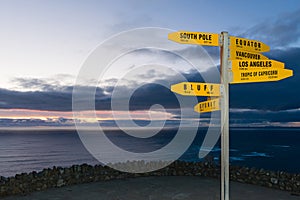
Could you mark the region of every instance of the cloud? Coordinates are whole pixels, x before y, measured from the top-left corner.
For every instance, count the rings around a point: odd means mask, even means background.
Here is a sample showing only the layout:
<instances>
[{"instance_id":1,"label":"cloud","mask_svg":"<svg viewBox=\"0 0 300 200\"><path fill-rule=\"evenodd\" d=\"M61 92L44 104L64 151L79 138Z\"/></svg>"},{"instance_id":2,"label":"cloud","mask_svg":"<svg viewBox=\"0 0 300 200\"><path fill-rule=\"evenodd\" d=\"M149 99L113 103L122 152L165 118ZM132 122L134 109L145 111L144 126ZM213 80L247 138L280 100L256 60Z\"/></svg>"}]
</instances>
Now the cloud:
<instances>
[{"instance_id":1,"label":"cloud","mask_svg":"<svg viewBox=\"0 0 300 200\"><path fill-rule=\"evenodd\" d=\"M32 89L39 89L36 91L19 91L0 88L0 94L1 98L0 109L27 109L34 110L57 111L72 111L72 94L73 86L67 86L59 83L42 79L17 78L13 80L18 83L18 87L27 87ZM138 82L132 80L130 85L120 85L118 89L124 94L128 93L133 89L130 87L137 87L130 99L129 110L148 110L153 104L160 104L166 109L178 108L179 104L175 94L170 91L170 86L178 82L177 77L175 76L168 76L162 77L162 75L150 70L143 78L156 77L156 79L152 82L142 85ZM106 82L101 83L97 89L95 97L96 102L95 105L97 110L111 110L111 96L117 79L111 79ZM198 73L194 72L183 74L191 81L204 81ZM80 86L83 91L88 91L95 88L88 86ZM189 108L192 103L189 104L189 99L187 97L185 106ZM164 82L168 87L158 84ZM178 97L182 99L186 97Z\"/></svg>"},{"instance_id":2,"label":"cloud","mask_svg":"<svg viewBox=\"0 0 300 200\"><path fill-rule=\"evenodd\" d=\"M207 58L205 54L207 53L211 58L211 59L215 60L219 60L220 57L219 48L206 46L192 45L190 45L182 49L173 51L176 53L179 53L185 56L188 55L189 55L190 58L198 59L201 58ZM198 53L201 52L201 54Z\"/></svg>"},{"instance_id":3,"label":"cloud","mask_svg":"<svg viewBox=\"0 0 300 200\"><path fill-rule=\"evenodd\" d=\"M293 45L298 42L300 37L300 10L296 10L298 11L282 14L277 18L262 22L250 28L240 35L243 37L247 37L260 40L274 47L288 47L289 45Z\"/></svg>"},{"instance_id":4,"label":"cloud","mask_svg":"<svg viewBox=\"0 0 300 200\"><path fill-rule=\"evenodd\" d=\"M72 86L67 87L61 91L59 90L55 90L56 86L50 86L44 91L34 91L24 92L4 89L0 89L1 102L0 107L2 109L25 109L38 110L61 111L72 111ZM97 100L100 105L103 100L104 102L108 101L105 94L101 88L97 88ZM86 86L87 89L91 87ZM102 108L102 106L99 107Z\"/></svg>"},{"instance_id":5,"label":"cloud","mask_svg":"<svg viewBox=\"0 0 300 200\"><path fill-rule=\"evenodd\" d=\"M66 90L67 88L61 85L59 81L55 80L51 81L51 82L46 80L35 78L14 78L11 82L13 83L11 84L17 85L18 88L23 89L29 89L32 91L53 91L62 90Z\"/></svg>"},{"instance_id":6,"label":"cloud","mask_svg":"<svg viewBox=\"0 0 300 200\"><path fill-rule=\"evenodd\" d=\"M61 118L54 119L50 118L45 120L41 119L25 119L19 118L21 119L16 119L4 118L0 119L0 127L33 127L40 126L55 127L59 127L74 126L73 119L69 119L60 117Z\"/></svg>"},{"instance_id":7,"label":"cloud","mask_svg":"<svg viewBox=\"0 0 300 200\"><path fill-rule=\"evenodd\" d=\"M294 76L278 82L262 83L237 84L230 86L230 106L233 110L231 113L231 123L234 124L238 123L242 124L267 122L271 123L282 122L299 122L298 116L298 112L292 113L290 110L300 109L300 103L298 95L300 92L299 82L300 84L300 61L298 58L300 54L300 48L284 48L270 51L267 55L270 59L275 59L284 62L287 68L294 70ZM22 109L53 111L72 111L72 92L73 86L65 83L59 82L59 78L53 79L19 78L14 80L20 88L25 87L37 89L32 91L20 91L4 89L0 89L0 93L1 99L0 104L0 108L5 109L13 109L17 108ZM176 116L180 115L178 98L182 98L186 103L183 109L190 108L194 106L190 98L174 94L169 89L172 84L178 83L179 77L173 74L165 74L158 73L154 70L149 70L144 72L143 76L134 78L128 85L124 84L119 86L123 94L128 94L133 87L137 87L130 99L129 110L148 110L153 104L159 104ZM97 89L96 96L96 110L111 110L111 95L118 79L113 78L100 83ZM195 70L190 70L182 73L188 81L199 82L207 82L218 83L220 79L218 74L215 69L209 68L204 72L200 73ZM150 79L152 82L143 85L140 81ZM253 110L250 112L236 112L241 109L248 109ZM92 86L82 86L86 90L90 90ZM198 101L204 101L206 98L199 96ZM159 84L162 82L170 87L165 87ZM181 116L181 118L188 118L189 116ZM174 121L178 119L175 116Z\"/></svg>"},{"instance_id":8,"label":"cloud","mask_svg":"<svg viewBox=\"0 0 300 200\"><path fill-rule=\"evenodd\" d=\"M235 84L230 86L230 108L242 108L277 111L284 110L296 109L300 108L300 104L299 97L296 95L300 93L300 87L298 87L300 80L300 62L299 58L300 52L300 48L289 48L284 50L277 50L271 51L268 55L270 59L275 59L281 61L285 63L286 68L291 69L295 72L293 76L283 80L275 82L249 83L250 84Z\"/></svg>"},{"instance_id":9,"label":"cloud","mask_svg":"<svg viewBox=\"0 0 300 200\"><path fill-rule=\"evenodd\" d=\"M287 63L285 68L294 69L294 76L287 79L276 82L262 83L236 84L230 86L230 108L268 110L275 111L295 109L300 108L300 102L297 96L300 92L300 87L298 87L300 80L300 61L297 56L300 55L300 48L287 48L289 49L274 50L268 53L268 57ZM38 88L38 91L30 91L22 92L14 90L0 89L1 102L0 103L0 108L5 109L14 108L40 110L65 111L72 111L72 92L73 86L69 85L65 85L52 81L41 79L30 79L21 78L13 80L23 87L29 87ZM119 85L119 89L124 94L128 94L134 86L136 89L130 100L130 110L138 110L148 109L154 104L161 104L167 109L175 109L179 107L178 101L175 95L169 89L172 84L178 83L179 77L175 75L163 74L155 72L155 70L145 71L143 77L139 77L135 80L130 80L130 84ZM111 110L111 96L117 79L110 79L101 83L97 89L96 96L96 110ZM200 74L196 70L192 70L182 73L188 81L195 82L207 82L218 83L220 79L218 74L215 69L210 68ZM139 80L146 80L149 78L154 81L143 85ZM86 91L92 89L91 86L82 86ZM163 83L169 86L168 88L161 86L160 83ZM189 101L187 97L180 96L177 98L185 98L186 101ZM199 101L206 99L199 97Z\"/></svg>"},{"instance_id":10,"label":"cloud","mask_svg":"<svg viewBox=\"0 0 300 200\"><path fill-rule=\"evenodd\" d=\"M70 95L66 95L65 93L59 92L38 92L40 91L32 92L24 92L8 90L4 89L0 89L0 94L4 103L0 107L0 108L4 109L8 109L17 108L23 109L46 110L69 110L70 108Z\"/></svg>"},{"instance_id":11,"label":"cloud","mask_svg":"<svg viewBox=\"0 0 300 200\"><path fill-rule=\"evenodd\" d=\"M278 111L274 112L272 111L250 110L244 111L240 111L236 109L231 109L230 114L230 122L231 126L260 126L277 126L291 124L296 124L300 122L300 110Z\"/></svg>"},{"instance_id":12,"label":"cloud","mask_svg":"<svg viewBox=\"0 0 300 200\"><path fill-rule=\"evenodd\" d=\"M41 78L16 77L12 79L11 79L10 83L12 89L20 91L68 91L66 90L72 91L72 87L69 86L73 84L75 78L73 75L65 74L57 74L50 77L41 79Z\"/></svg>"}]
</instances>

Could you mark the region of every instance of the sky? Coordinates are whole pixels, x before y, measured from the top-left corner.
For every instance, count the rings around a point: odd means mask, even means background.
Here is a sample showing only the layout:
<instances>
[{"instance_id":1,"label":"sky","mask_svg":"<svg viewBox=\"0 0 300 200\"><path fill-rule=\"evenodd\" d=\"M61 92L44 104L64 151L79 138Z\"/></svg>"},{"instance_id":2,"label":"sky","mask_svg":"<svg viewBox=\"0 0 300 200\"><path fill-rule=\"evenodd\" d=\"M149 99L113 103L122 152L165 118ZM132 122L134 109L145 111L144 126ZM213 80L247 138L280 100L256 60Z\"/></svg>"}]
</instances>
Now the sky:
<instances>
[{"instance_id":1,"label":"sky","mask_svg":"<svg viewBox=\"0 0 300 200\"><path fill-rule=\"evenodd\" d=\"M254 0L249 3L242 1L198 1L194 0L188 1L155 0L149 1L129 0L125 1L115 0L106 1L30 0L0 0L0 45L0 64L1 68L0 79L0 127L4 128L27 127L73 127L74 123L72 111L72 91L77 76L84 62L97 46L116 34L136 28L151 27L159 27L168 29L218 33L226 30L231 35L253 39L262 41L270 46L271 50L264 55L268 57L285 63L287 68L294 70L294 76L278 82L230 85L230 126L262 127L269 126L300 127L300 87L296 87L300 84L300 62L298 58L300 54L300 3L296 0L278 1ZM140 85L133 93L130 99L130 117L141 125L146 125L151 118L157 121L166 120L166 126L179 125L180 118L188 126L192 126L199 118L199 114L193 112L193 105L185 106L188 114L182 119L177 97L169 88L163 87L158 83L176 84L179 80L176 75L155 66L148 66L144 73L134 74L122 82L120 86L122 94L129 93L133 87ZM148 50L141 50L126 56L114 63L115 69L108 72L109 76L98 85L87 81L82 87L90 88L97 86L96 101L97 119L92 116L81 119L81 123L91 123L96 120L105 126L115 126L114 119L125 121L129 120L126 112L122 109L116 110L117 116L111 110L111 99L114 87L126 72L115 70L125 65L142 65L143 60L151 60L153 56L160 57L166 63L176 62L177 66L176 70L181 72L189 81L204 81L197 72L190 68L186 68L184 62L177 61L175 57L166 53L159 53ZM208 75L215 73L212 68L216 67L219 63L219 48L205 48L216 65L204 67L202 73ZM193 45L178 45L177 50L196 59L200 47ZM201 125L206 126L211 114L203 114L200 119ZM164 108L149 109L156 104L161 104ZM145 79L149 81L143 85Z\"/></svg>"}]
</instances>

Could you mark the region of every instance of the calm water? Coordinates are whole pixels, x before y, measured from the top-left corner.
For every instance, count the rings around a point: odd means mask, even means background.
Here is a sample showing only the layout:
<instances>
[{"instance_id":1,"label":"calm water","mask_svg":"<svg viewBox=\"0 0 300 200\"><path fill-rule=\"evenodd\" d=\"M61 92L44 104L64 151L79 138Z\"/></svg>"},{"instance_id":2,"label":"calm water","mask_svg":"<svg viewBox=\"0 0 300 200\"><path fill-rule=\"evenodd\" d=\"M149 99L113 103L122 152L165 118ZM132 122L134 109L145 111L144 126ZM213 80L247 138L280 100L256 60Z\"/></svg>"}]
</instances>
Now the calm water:
<instances>
[{"instance_id":1,"label":"calm water","mask_svg":"<svg viewBox=\"0 0 300 200\"><path fill-rule=\"evenodd\" d=\"M85 163L92 164L99 164L99 162L93 158L83 146L78 136L76 131L6 131L0 130L0 176L12 176L18 173L43 170L41 169L56 166L68 166ZM300 129L291 128L287 129L277 128L269 129L230 129L230 156L231 164L275 170L280 170L297 173L300 173ZM155 137L148 139L134 139L126 137L121 131L109 131L107 134L112 141L127 150L139 152L148 152L166 145L173 138L176 133L174 130L164 130ZM199 130L198 134L193 143L183 156L179 159L189 161L195 161L199 160L197 157L202 140L205 134L205 130ZM210 154L217 162L220 155L220 145L218 142Z\"/></svg>"}]
</instances>

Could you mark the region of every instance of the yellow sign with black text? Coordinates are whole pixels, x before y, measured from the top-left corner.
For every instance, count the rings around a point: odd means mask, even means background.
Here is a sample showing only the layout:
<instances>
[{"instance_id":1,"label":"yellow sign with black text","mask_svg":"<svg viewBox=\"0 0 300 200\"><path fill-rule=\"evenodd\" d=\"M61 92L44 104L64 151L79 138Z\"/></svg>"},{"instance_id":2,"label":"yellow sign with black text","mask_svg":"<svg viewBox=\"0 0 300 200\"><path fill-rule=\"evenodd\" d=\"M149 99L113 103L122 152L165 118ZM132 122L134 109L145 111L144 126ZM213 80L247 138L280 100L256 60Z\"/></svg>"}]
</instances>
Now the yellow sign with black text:
<instances>
[{"instance_id":1,"label":"yellow sign with black text","mask_svg":"<svg viewBox=\"0 0 300 200\"><path fill-rule=\"evenodd\" d=\"M268 52L270 49L271 48L267 45L261 42L256 40L252 40L244 38L234 37L235 36L230 36L230 49L238 49L247 51L252 52Z\"/></svg>"},{"instance_id":2,"label":"yellow sign with black text","mask_svg":"<svg viewBox=\"0 0 300 200\"><path fill-rule=\"evenodd\" d=\"M281 62L274 60L233 60L229 61L229 69L231 68L232 71L242 71L260 69L264 69L279 68L283 69L285 66L285 64Z\"/></svg>"},{"instance_id":3,"label":"yellow sign with black text","mask_svg":"<svg viewBox=\"0 0 300 200\"><path fill-rule=\"evenodd\" d=\"M280 80L293 76L293 70L284 69L280 68L271 68L269 69L261 70L255 69L257 70L252 70L242 71L238 70L236 71L232 71L232 81L230 81L231 84L240 83L262 82L276 81Z\"/></svg>"},{"instance_id":4,"label":"yellow sign with black text","mask_svg":"<svg viewBox=\"0 0 300 200\"><path fill-rule=\"evenodd\" d=\"M250 52L242 50L231 48L230 51L230 55L229 59L232 60L247 60L251 59L252 60L265 60L269 58L263 55L264 54L254 52Z\"/></svg>"},{"instance_id":5,"label":"yellow sign with black text","mask_svg":"<svg viewBox=\"0 0 300 200\"><path fill-rule=\"evenodd\" d=\"M180 31L176 32L173 32L168 34L168 39L178 43L185 44L193 44L211 46L219 46L219 34L215 33L199 32Z\"/></svg>"},{"instance_id":6,"label":"yellow sign with black text","mask_svg":"<svg viewBox=\"0 0 300 200\"><path fill-rule=\"evenodd\" d=\"M171 91L178 94L186 96L220 96L220 84L210 83L206 83L188 82L182 82L171 86Z\"/></svg>"},{"instance_id":7,"label":"yellow sign with black text","mask_svg":"<svg viewBox=\"0 0 300 200\"><path fill-rule=\"evenodd\" d=\"M219 98L215 98L215 99L210 100L198 103L195 107L194 105L194 111L199 113L203 113L208 112L216 111L220 110L220 100Z\"/></svg>"}]
</instances>

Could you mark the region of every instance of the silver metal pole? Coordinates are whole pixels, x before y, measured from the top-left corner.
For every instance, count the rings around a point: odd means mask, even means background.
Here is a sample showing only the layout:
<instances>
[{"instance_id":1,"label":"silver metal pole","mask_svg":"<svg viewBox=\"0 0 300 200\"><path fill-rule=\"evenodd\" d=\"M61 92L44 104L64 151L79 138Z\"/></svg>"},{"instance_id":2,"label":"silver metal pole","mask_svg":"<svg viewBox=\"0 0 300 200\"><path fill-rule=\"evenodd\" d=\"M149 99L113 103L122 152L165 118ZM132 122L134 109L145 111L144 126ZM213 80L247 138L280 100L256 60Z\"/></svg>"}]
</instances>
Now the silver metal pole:
<instances>
[{"instance_id":1,"label":"silver metal pole","mask_svg":"<svg viewBox=\"0 0 300 200\"><path fill-rule=\"evenodd\" d=\"M229 88L228 65L229 43L228 32L222 32L221 35L221 59L220 64L221 78L222 92L221 96L222 98L221 105L221 200L229 200L229 181L230 177L229 170Z\"/></svg>"}]
</instances>

